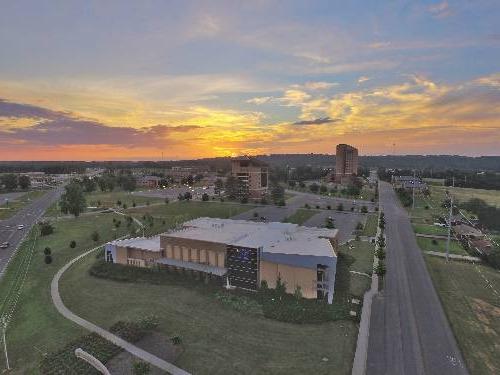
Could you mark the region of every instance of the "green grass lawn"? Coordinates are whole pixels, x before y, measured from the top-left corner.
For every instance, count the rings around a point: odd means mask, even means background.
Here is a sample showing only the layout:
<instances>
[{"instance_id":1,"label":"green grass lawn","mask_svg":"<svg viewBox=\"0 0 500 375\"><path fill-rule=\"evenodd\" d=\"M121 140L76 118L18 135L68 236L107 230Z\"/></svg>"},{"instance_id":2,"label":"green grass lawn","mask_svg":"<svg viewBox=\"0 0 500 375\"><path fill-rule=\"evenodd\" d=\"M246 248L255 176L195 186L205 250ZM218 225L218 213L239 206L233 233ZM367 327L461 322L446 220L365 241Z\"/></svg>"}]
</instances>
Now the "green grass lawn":
<instances>
[{"instance_id":1,"label":"green grass lawn","mask_svg":"<svg viewBox=\"0 0 500 375\"><path fill-rule=\"evenodd\" d=\"M413 228L415 233L433 235L447 235L447 228L437 226L433 225L423 224L413 224Z\"/></svg>"},{"instance_id":2,"label":"green grass lawn","mask_svg":"<svg viewBox=\"0 0 500 375\"><path fill-rule=\"evenodd\" d=\"M365 241L351 241L350 243L340 246L339 250L336 280L336 294L347 294L350 296L354 296L362 300L364 294L369 288L371 284L371 278L364 275L353 273L351 271L363 273L371 275L373 271L374 245Z\"/></svg>"},{"instance_id":3,"label":"green grass lawn","mask_svg":"<svg viewBox=\"0 0 500 375\"><path fill-rule=\"evenodd\" d=\"M117 205L117 201L121 201L122 204L126 204L128 207L132 207L134 202L138 205L145 205L151 203L163 202L163 198L154 198L138 195L134 192L130 193L125 191L117 190L118 191L106 192L94 192L86 194L86 200L88 206L97 206L99 205L105 207L113 207Z\"/></svg>"},{"instance_id":4,"label":"green grass lawn","mask_svg":"<svg viewBox=\"0 0 500 375\"><path fill-rule=\"evenodd\" d=\"M498 354L500 349L500 302L498 294L500 290L500 273L490 267L461 262L447 262L443 259L429 256L425 256L427 266L453 331L471 374L479 375L500 374L500 358Z\"/></svg>"},{"instance_id":5,"label":"green grass lawn","mask_svg":"<svg viewBox=\"0 0 500 375\"><path fill-rule=\"evenodd\" d=\"M433 251L445 253L446 251L446 245L447 241L444 239L436 239L437 244L432 243L433 239L420 237L417 237L417 242L422 251ZM455 240L450 240L450 253L460 255L469 255L463 248L459 242Z\"/></svg>"},{"instance_id":6,"label":"green grass lawn","mask_svg":"<svg viewBox=\"0 0 500 375\"><path fill-rule=\"evenodd\" d=\"M423 178L424 181L429 185L440 186L444 186L445 179L431 178Z\"/></svg>"},{"instance_id":7,"label":"green grass lawn","mask_svg":"<svg viewBox=\"0 0 500 375\"><path fill-rule=\"evenodd\" d=\"M178 335L182 336L184 351L175 364L194 374L277 374L301 374L305 373L324 374L350 374L357 333L357 324L350 321L339 321L331 323L298 325L275 321L259 316L233 310L222 305L211 295L196 289L173 285L155 285L140 283L123 283L94 278L86 272L95 259L89 257L67 272L62 281L61 288L63 299L69 308L78 314L101 326L108 327L117 320L139 318L148 314L156 314L160 320L159 330L167 335Z\"/></svg>"},{"instance_id":8,"label":"green grass lawn","mask_svg":"<svg viewBox=\"0 0 500 375\"><path fill-rule=\"evenodd\" d=\"M39 198L44 195L48 191L44 190L36 190L34 191L30 191L16 199L9 201L8 205L5 204L1 206L0 213L0 221L9 218L21 209L31 203L35 199Z\"/></svg>"},{"instance_id":9,"label":"green grass lawn","mask_svg":"<svg viewBox=\"0 0 500 375\"><path fill-rule=\"evenodd\" d=\"M376 214L371 214L367 216L366 222L363 228L361 235L366 236L375 236L377 231L378 219L378 215Z\"/></svg>"},{"instance_id":10,"label":"green grass lawn","mask_svg":"<svg viewBox=\"0 0 500 375\"><path fill-rule=\"evenodd\" d=\"M39 238L36 243L35 251L17 308L15 316L8 328L7 335L11 365L18 374L35 373L41 353L55 350L71 340L85 333L85 332L59 315L53 306L50 297L50 283L56 271L72 258L95 245L91 238L92 232L96 230L100 235L100 244L131 231L135 232L135 226L127 230L124 218L112 213L83 216L76 219L65 219L54 221L55 231L52 235ZM253 207L229 204L197 202L181 202L168 205L144 207L136 211L162 213L168 218L165 225L158 223L148 230L150 233L164 231L171 223L181 221L187 215L194 217L198 215L227 217ZM6 296L14 282L23 259L29 249L30 242L26 241L21 246L0 284L0 296ZM47 246L52 248L53 263L49 265L44 264L43 249ZM77 244L75 249L68 248L70 240L75 240ZM113 218L120 220L122 223L118 229L114 225ZM4 358L0 355L0 366L4 366ZM93 293L90 289L84 293Z\"/></svg>"},{"instance_id":11,"label":"green grass lawn","mask_svg":"<svg viewBox=\"0 0 500 375\"><path fill-rule=\"evenodd\" d=\"M483 200L487 203L491 205L499 207L500 205L500 191L498 190L472 189L473 188L445 187L439 187L435 186L437 187L432 187L432 190L444 194L445 191L448 190L461 202L465 202L473 198L478 198Z\"/></svg>"},{"instance_id":12,"label":"green grass lawn","mask_svg":"<svg viewBox=\"0 0 500 375\"><path fill-rule=\"evenodd\" d=\"M285 219L285 222L287 222L301 225L302 224L313 216L319 213L320 211L315 210L311 209L298 209L297 211L290 216Z\"/></svg>"}]
</instances>

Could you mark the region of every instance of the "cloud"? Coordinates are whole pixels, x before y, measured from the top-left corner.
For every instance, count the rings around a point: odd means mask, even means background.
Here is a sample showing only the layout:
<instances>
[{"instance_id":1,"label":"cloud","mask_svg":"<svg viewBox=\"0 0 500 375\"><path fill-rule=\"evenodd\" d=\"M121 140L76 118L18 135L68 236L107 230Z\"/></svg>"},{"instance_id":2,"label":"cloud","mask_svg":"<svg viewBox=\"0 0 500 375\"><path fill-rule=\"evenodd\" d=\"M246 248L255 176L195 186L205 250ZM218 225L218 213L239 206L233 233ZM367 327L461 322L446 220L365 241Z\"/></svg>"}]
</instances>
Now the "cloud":
<instances>
[{"instance_id":1,"label":"cloud","mask_svg":"<svg viewBox=\"0 0 500 375\"><path fill-rule=\"evenodd\" d=\"M10 102L0 98L0 117L15 118L23 118L38 119L36 118L53 119L59 118L62 116L66 116L68 113L53 111L48 109L35 106L27 104L22 104Z\"/></svg>"},{"instance_id":2,"label":"cloud","mask_svg":"<svg viewBox=\"0 0 500 375\"><path fill-rule=\"evenodd\" d=\"M358 78L357 82L360 84L365 82L371 79L372 78L370 78L366 76L362 76Z\"/></svg>"},{"instance_id":3,"label":"cloud","mask_svg":"<svg viewBox=\"0 0 500 375\"><path fill-rule=\"evenodd\" d=\"M445 18L453 14L453 13L447 1L443 1L438 3L430 5L427 9L434 17L439 18Z\"/></svg>"},{"instance_id":4,"label":"cloud","mask_svg":"<svg viewBox=\"0 0 500 375\"><path fill-rule=\"evenodd\" d=\"M489 75L484 77L481 77L475 80L474 81L475 84L485 86L489 86L495 88L499 88L500 90L500 73L496 73L496 74Z\"/></svg>"},{"instance_id":5,"label":"cloud","mask_svg":"<svg viewBox=\"0 0 500 375\"><path fill-rule=\"evenodd\" d=\"M293 125L318 125L332 123L338 120L334 119L333 119L329 117L325 117L323 118L319 118L312 120L305 120L294 122Z\"/></svg>"},{"instance_id":6,"label":"cloud","mask_svg":"<svg viewBox=\"0 0 500 375\"><path fill-rule=\"evenodd\" d=\"M264 96L266 97L256 97L249 99L244 102L257 105L261 105L269 102L273 100L273 97L269 96Z\"/></svg>"}]
</instances>

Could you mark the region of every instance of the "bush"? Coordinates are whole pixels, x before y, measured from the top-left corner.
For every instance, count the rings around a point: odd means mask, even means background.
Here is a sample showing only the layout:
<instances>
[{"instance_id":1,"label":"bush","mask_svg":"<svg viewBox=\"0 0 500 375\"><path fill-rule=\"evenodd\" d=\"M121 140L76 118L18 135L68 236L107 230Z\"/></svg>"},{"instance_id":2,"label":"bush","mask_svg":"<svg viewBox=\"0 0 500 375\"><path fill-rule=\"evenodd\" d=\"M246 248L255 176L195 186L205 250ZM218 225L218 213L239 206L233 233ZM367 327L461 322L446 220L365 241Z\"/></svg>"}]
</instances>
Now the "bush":
<instances>
[{"instance_id":1,"label":"bush","mask_svg":"<svg viewBox=\"0 0 500 375\"><path fill-rule=\"evenodd\" d=\"M180 335L173 335L175 336L171 337L171 341L174 346L177 346L182 344L182 339Z\"/></svg>"},{"instance_id":2,"label":"bush","mask_svg":"<svg viewBox=\"0 0 500 375\"><path fill-rule=\"evenodd\" d=\"M206 193L205 192L202 196L202 201L209 201L209 195Z\"/></svg>"},{"instance_id":3,"label":"bush","mask_svg":"<svg viewBox=\"0 0 500 375\"><path fill-rule=\"evenodd\" d=\"M46 236L51 234L54 232L54 228L49 222L43 221L39 223L40 228L40 232L41 236Z\"/></svg>"},{"instance_id":4,"label":"bush","mask_svg":"<svg viewBox=\"0 0 500 375\"><path fill-rule=\"evenodd\" d=\"M331 205L328 205L326 206L327 210L331 210Z\"/></svg>"},{"instance_id":5,"label":"bush","mask_svg":"<svg viewBox=\"0 0 500 375\"><path fill-rule=\"evenodd\" d=\"M53 259L52 260L52 256L49 254L45 255L45 256L44 260L46 264L51 264Z\"/></svg>"},{"instance_id":6,"label":"bush","mask_svg":"<svg viewBox=\"0 0 500 375\"><path fill-rule=\"evenodd\" d=\"M70 241L69 247L71 248L75 248L76 246L76 242L77 241L74 240Z\"/></svg>"},{"instance_id":7,"label":"bush","mask_svg":"<svg viewBox=\"0 0 500 375\"><path fill-rule=\"evenodd\" d=\"M253 215L254 218L258 218L259 217L259 213L258 212L254 212Z\"/></svg>"},{"instance_id":8,"label":"bush","mask_svg":"<svg viewBox=\"0 0 500 375\"><path fill-rule=\"evenodd\" d=\"M368 212L368 208L367 207L363 205L361 208L361 213L366 213Z\"/></svg>"},{"instance_id":9,"label":"bush","mask_svg":"<svg viewBox=\"0 0 500 375\"><path fill-rule=\"evenodd\" d=\"M133 208L134 207L136 207L136 203L134 200L132 203Z\"/></svg>"},{"instance_id":10,"label":"bush","mask_svg":"<svg viewBox=\"0 0 500 375\"><path fill-rule=\"evenodd\" d=\"M382 260L379 260L378 265L374 268L374 272L380 277L384 277L384 276L386 273L386 269L385 265Z\"/></svg>"},{"instance_id":11,"label":"bush","mask_svg":"<svg viewBox=\"0 0 500 375\"><path fill-rule=\"evenodd\" d=\"M167 196L164 200L165 205L166 204L169 204L169 199Z\"/></svg>"},{"instance_id":12,"label":"bush","mask_svg":"<svg viewBox=\"0 0 500 375\"><path fill-rule=\"evenodd\" d=\"M438 245L438 241L436 239L432 239L432 241L431 241L433 245Z\"/></svg>"},{"instance_id":13,"label":"bush","mask_svg":"<svg viewBox=\"0 0 500 375\"><path fill-rule=\"evenodd\" d=\"M127 209L128 208L127 204L124 203L122 207L124 208L122 209Z\"/></svg>"},{"instance_id":14,"label":"bush","mask_svg":"<svg viewBox=\"0 0 500 375\"><path fill-rule=\"evenodd\" d=\"M116 204L117 206L121 206L122 203L121 200L117 200Z\"/></svg>"},{"instance_id":15,"label":"bush","mask_svg":"<svg viewBox=\"0 0 500 375\"><path fill-rule=\"evenodd\" d=\"M304 206L304 208L309 209L310 209L310 206L307 202Z\"/></svg>"},{"instance_id":16,"label":"bush","mask_svg":"<svg viewBox=\"0 0 500 375\"><path fill-rule=\"evenodd\" d=\"M378 259L382 260L385 259L385 250L384 252L383 248L379 248L375 251L375 255Z\"/></svg>"},{"instance_id":17,"label":"bush","mask_svg":"<svg viewBox=\"0 0 500 375\"><path fill-rule=\"evenodd\" d=\"M151 370L150 368L150 364L142 361L137 361L133 363L133 374L136 375L142 375L149 374Z\"/></svg>"},{"instance_id":18,"label":"bush","mask_svg":"<svg viewBox=\"0 0 500 375\"><path fill-rule=\"evenodd\" d=\"M44 254L46 255L50 255L51 253L51 248L49 247L45 247L44 250Z\"/></svg>"},{"instance_id":19,"label":"bush","mask_svg":"<svg viewBox=\"0 0 500 375\"><path fill-rule=\"evenodd\" d=\"M356 230L363 230L363 224L360 222L358 222L356 226Z\"/></svg>"},{"instance_id":20,"label":"bush","mask_svg":"<svg viewBox=\"0 0 500 375\"><path fill-rule=\"evenodd\" d=\"M99 241L99 239L100 237L98 232L96 231L94 231L91 236L91 239L95 242Z\"/></svg>"},{"instance_id":21,"label":"bush","mask_svg":"<svg viewBox=\"0 0 500 375\"><path fill-rule=\"evenodd\" d=\"M343 211L344 209L344 207L342 203L339 203L337 206L337 210L339 211Z\"/></svg>"}]
</instances>

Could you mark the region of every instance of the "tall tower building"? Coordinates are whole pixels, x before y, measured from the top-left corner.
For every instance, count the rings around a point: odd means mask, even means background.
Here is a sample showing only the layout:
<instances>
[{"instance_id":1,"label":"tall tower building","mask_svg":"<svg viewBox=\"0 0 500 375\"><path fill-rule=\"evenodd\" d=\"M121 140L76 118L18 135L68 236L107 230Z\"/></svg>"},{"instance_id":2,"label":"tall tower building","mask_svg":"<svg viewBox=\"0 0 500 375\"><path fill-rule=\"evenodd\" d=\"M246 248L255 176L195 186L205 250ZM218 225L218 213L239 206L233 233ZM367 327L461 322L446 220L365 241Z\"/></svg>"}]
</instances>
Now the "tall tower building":
<instances>
[{"instance_id":1,"label":"tall tower building","mask_svg":"<svg viewBox=\"0 0 500 375\"><path fill-rule=\"evenodd\" d=\"M268 187L268 165L265 163L257 159L246 156L231 159L231 175L243 182L243 187L247 190L249 198L254 199L260 199L267 193Z\"/></svg>"},{"instance_id":2,"label":"tall tower building","mask_svg":"<svg viewBox=\"0 0 500 375\"><path fill-rule=\"evenodd\" d=\"M358 151L356 148L346 144L340 144L336 146L336 157L335 180L338 183L348 183L352 177L357 176L358 170Z\"/></svg>"}]
</instances>

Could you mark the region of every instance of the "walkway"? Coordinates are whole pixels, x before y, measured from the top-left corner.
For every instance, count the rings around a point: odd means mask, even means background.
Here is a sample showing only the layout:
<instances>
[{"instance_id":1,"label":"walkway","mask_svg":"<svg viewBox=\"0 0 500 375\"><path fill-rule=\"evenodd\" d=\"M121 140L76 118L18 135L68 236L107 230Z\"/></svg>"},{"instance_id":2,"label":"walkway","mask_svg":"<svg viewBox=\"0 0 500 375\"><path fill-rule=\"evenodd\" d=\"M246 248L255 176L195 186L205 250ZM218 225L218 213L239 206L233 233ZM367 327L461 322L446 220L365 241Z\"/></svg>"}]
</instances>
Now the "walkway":
<instances>
[{"instance_id":1,"label":"walkway","mask_svg":"<svg viewBox=\"0 0 500 375\"><path fill-rule=\"evenodd\" d=\"M449 254L449 259L473 262L482 262L482 259L481 259L477 257L460 255L456 254ZM425 253L430 255L439 257L446 258L446 253L433 251L424 251Z\"/></svg>"},{"instance_id":2,"label":"walkway","mask_svg":"<svg viewBox=\"0 0 500 375\"><path fill-rule=\"evenodd\" d=\"M64 272L68 269L75 263L89 254L100 248L101 245L84 253L70 261L57 272L51 283L51 295L53 303L60 314L82 327L97 334L142 360L165 371L173 375L190 375L189 373L136 346L84 319L71 312L64 304L59 293L59 281Z\"/></svg>"}]
</instances>

